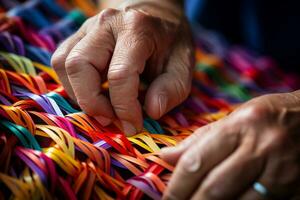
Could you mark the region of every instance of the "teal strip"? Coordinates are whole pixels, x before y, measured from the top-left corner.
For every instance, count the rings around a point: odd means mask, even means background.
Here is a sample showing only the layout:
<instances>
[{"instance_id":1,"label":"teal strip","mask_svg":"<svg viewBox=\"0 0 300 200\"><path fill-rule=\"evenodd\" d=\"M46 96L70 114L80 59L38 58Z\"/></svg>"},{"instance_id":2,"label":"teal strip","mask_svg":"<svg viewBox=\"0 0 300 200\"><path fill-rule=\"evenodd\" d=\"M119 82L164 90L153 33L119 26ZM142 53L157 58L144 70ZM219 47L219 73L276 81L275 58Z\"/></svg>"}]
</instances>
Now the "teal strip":
<instances>
[{"instance_id":1,"label":"teal strip","mask_svg":"<svg viewBox=\"0 0 300 200\"><path fill-rule=\"evenodd\" d=\"M27 129L21 126L5 120L0 120L0 127L2 124L2 128L3 127L11 133L15 135L20 141L24 147L29 148L40 151L42 150L36 139L34 137Z\"/></svg>"},{"instance_id":2,"label":"teal strip","mask_svg":"<svg viewBox=\"0 0 300 200\"><path fill-rule=\"evenodd\" d=\"M79 112L79 111L75 109L60 95L54 92L49 92L51 93L46 94L47 97L53 99L61 109L65 111L69 114L70 113L75 113Z\"/></svg>"}]
</instances>

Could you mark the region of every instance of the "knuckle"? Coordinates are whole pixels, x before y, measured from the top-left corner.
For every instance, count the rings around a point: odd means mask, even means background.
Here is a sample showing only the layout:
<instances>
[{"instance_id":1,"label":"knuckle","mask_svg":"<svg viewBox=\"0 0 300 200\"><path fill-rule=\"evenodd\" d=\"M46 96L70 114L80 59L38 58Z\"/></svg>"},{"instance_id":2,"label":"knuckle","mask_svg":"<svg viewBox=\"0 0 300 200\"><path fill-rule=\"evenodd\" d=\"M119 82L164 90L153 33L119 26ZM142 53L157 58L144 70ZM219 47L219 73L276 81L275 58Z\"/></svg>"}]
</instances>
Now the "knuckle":
<instances>
[{"instance_id":1,"label":"knuckle","mask_svg":"<svg viewBox=\"0 0 300 200\"><path fill-rule=\"evenodd\" d=\"M62 70L60 69L64 68L64 64L66 63L64 63L66 58L66 54L65 53L60 51L61 50L57 50L53 56L52 55L51 61L51 65L55 71Z\"/></svg>"},{"instance_id":2,"label":"knuckle","mask_svg":"<svg viewBox=\"0 0 300 200\"><path fill-rule=\"evenodd\" d=\"M149 17L143 13L136 10L132 10L132 9L128 11L125 14L125 21L127 21L129 23L134 27L132 28L138 28L146 22L147 22Z\"/></svg>"},{"instance_id":3,"label":"knuckle","mask_svg":"<svg viewBox=\"0 0 300 200\"><path fill-rule=\"evenodd\" d=\"M264 131L264 139L262 143L261 141L261 144L257 146L256 153L258 155L270 156L271 155L275 152L281 151L285 151L286 148L288 143L289 138L287 133L283 130L277 129L269 129Z\"/></svg>"},{"instance_id":4,"label":"knuckle","mask_svg":"<svg viewBox=\"0 0 300 200\"><path fill-rule=\"evenodd\" d=\"M215 185L212 183L204 183L202 187L202 191L203 195L205 198L205 199L216 200L223 200L224 198L224 192L222 192L220 188L216 185Z\"/></svg>"},{"instance_id":5,"label":"knuckle","mask_svg":"<svg viewBox=\"0 0 300 200\"><path fill-rule=\"evenodd\" d=\"M287 133L283 130L275 130L271 131L273 132L273 137L269 137L271 138L271 144L275 147L280 148L286 146L287 142L287 141L289 138Z\"/></svg>"},{"instance_id":6,"label":"knuckle","mask_svg":"<svg viewBox=\"0 0 300 200\"><path fill-rule=\"evenodd\" d=\"M130 10L125 12L123 21L123 27L122 32L126 43L129 47L134 46L141 46L141 44L144 48L148 48L152 49L154 45L153 44L158 42L158 34L157 34L159 27L160 23L157 23L157 20L139 11L135 10Z\"/></svg>"},{"instance_id":7,"label":"knuckle","mask_svg":"<svg viewBox=\"0 0 300 200\"><path fill-rule=\"evenodd\" d=\"M85 61L86 62L83 55L80 51L74 50L76 51L72 51L68 57L66 58L65 67L68 74L69 75L74 75L78 73L80 73L80 66L84 65Z\"/></svg>"},{"instance_id":8,"label":"knuckle","mask_svg":"<svg viewBox=\"0 0 300 200\"><path fill-rule=\"evenodd\" d=\"M251 104L247 106L242 110L240 110L239 115L239 119L241 122L245 122L247 123L252 122L254 123L261 120L261 119L265 118L268 113L268 109L264 106L260 106L259 104Z\"/></svg>"},{"instance_id":9,"label":"knuckle","mask_svg":"<svg viewBox=\"0 0 300 200\"><path fill-rule=\"evenodd\" d=\"M116 112L120 114L122 113L126 114L124 113L128 113L129 109L127 105L125 104L118 104L114 105L114 108Z\"/></svg>"},{"instance_id":10,"label":"knuckle","mask_svg":"<svg viewBox=\"0 0 300 200\"><path fill-rule=\"evenodd\" d=\"M193 175L194 174L199 172L199 170L201 163L201 156L199 152L196 151L198 150L193 149L189 152L184 154L180 159L179 166L180 172L183 176L192 177Z\"/></svg>"},{"instance_id":11,"label":"knuckle","mask_svg":"<svg viewBox=\"0 0 300 200\"><path fill-rule=\"evenodd\" d=\"M133 10L131 10L125 13L124 22L125 30L131 34L134 33L133 36L140 40L142 38L144 40L148 38L152 38L157 35L156 34L158 29L161 29L160 26L159 20L158 20L143 13L139 11Z\"/></svg>"},{"instance_id":12,"label":"knuckle","mask_svg":"<svg viewBox=\"0 0 300 200\"><path fill-rule=\"evenodd\" d=\"M113 64L112 69L110 69L108 73L108 77L107 77L109 82L114 85L123 80L127 78L130 73L129 69L126 67L124 67L124 64Z\"/></svg>"},{"instance_id":13,"label":"knuckle","mask_svg":"<svg viewBox=\"0 0 300 200\"><path fill-rule=\"evenodd\" d=\"M100 25L104 23L108 20L110 19L118 13L119 13L119 11L115 9L111 8L107 8L103 10L98 14L97 19L98 17L98 21Z\"/></svg>"}]
</instances>

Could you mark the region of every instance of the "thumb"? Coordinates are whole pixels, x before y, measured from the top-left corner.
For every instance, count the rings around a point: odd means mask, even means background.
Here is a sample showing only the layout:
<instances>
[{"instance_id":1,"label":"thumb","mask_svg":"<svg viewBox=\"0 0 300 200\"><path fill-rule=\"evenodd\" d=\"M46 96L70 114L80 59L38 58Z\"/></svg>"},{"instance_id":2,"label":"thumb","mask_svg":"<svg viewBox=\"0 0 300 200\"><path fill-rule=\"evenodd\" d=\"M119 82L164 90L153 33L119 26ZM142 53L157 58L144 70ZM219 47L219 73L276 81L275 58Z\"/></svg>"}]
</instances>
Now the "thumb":
<instances>
[{"instance_id":1,"label":"thumb","mask_svg":"<svg viewBox=\"0 0 300 200\"><path fill-rule=\"evenodd\" d=\"M166 113L184 101L188 96L190 92L191 88L192 77L193 57L193 52L191 47L180 47L174 49L165 68L165 72L158 76L151 84L147 91L145 102L145 108L148 115L154 119L158 119Z\"/></svg>"}]
</instances>

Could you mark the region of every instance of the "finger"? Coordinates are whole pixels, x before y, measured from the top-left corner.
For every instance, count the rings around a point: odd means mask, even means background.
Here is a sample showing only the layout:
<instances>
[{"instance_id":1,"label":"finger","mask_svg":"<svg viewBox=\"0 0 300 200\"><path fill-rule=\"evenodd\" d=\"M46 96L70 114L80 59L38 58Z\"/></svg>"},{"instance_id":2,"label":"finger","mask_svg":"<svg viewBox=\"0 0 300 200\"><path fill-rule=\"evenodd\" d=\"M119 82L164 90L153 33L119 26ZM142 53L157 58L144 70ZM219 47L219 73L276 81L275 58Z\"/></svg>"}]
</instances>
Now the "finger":
<instances>
[{"instance_id":1,"label":"finger","mask_svg":"<svg viewBox=\"0 0 300 200\"><path fill-rule=\"evenodd\" d=\"M210 124L205 126L198 129L191 135L187 138L181 142L176 146L172 147L163 148L160 153L160 157L166 161L170 164L175 166L182 154L191 147L197 142L201 140L204 136L211 128L216 126L216 123L212 123Z\"/></svg>"},{"instance_id":2,"label":"finger","mask_svg":"<svg viewBox=\"0 0 300 200\"><path fill-rule=\"evenodd\" d=\"M70 52L77 43L86 35L86 31L93 19L94 18L91 18L85 22L78 31L63 42L54 53L51 60L51 66L53 67L57 74L64 87L64 88L70 97L74 100L76 100L73 90L69 82L65 66L66 59Z\"/></svg>"},{"instance_id":3,"label":"finger","mask_svg":"<svg viewBox=\"0 0 300 200\"><path fill-rule=\"evenodd\" d=\"M207 200L220 199L228 200L232 199L236 199L246 190L250 187L255 179L262 173L264 166L264 160L260 158L255 157L253 152L252 152L255 141L253 140L241 145L238 150L217 166L212 170L209 173L200 185L200 186L194 194L192 199L203 199Z\"/></svg>"},{"instance_id":4,"label":"finger","mask_svg":"<svg viewBox=\"0 0 300 200\"><path fill-rule=\"evenodd\" d=\"M119 36L117 41L116 46L110 65L108 73L108 79L110 87L109 89L111 101L115 112L117 116L121 121L123 128L124 132L128 135L132 135L141 130L142 128L142 111L141 106L138 100L139 75L143 72L147 59L152 55L153 45L148 42L148 43L144 40L128 34L124 34L126 35Z\"/></svg>"},{"instance_id":5,"label":"finger","mask_svg":"<svg viewBox=\"0 0 300 200\"><path fill-rule=\"evenodd\" d=\"M114 115L110 102L105 96L101 94L101 73L108 65L114 46L114 40L112 35L108 29L104 27L94 29L76 44L66 59L66 69L69 80L79 105L83 111L92 116L96 116L96 119L103 125L109 124Z\"/></svg>"},{"instance_id":6,"label":"finger","mask_svg":"<svg viewBox=\"0 0 300 200\"><path fill-rule=\"evenodd\" d=\"M258 185L256 189L252 186L246 193L242 195L241 199L253 199L258 196L262 196L260 191L262 190L262 193L267 193L266 195L268 199L289 199L297 192L300 179L299 180L300 172L299 165L297 156L293 152L290 146L289 149L284 151L280 150L274 151L272 152L272 156L268 159L265 170L262 175L255 181L263 186Z\"/></svg>"},{"instance_id":7,"label":"finger","mask_svg":"<svg viewBox=\"0 0 300 200\"><path fill-rule=\"evenodd\" d=\"M183 154L179 160L174 172L168 185L168 187L164 195L164 199L189 199L194 191L205 176L214 166L221 162L233 152L238 144L238 138L237 134L221 134L219 130L214 130L209 132L208 132L204 138L196 143L187 151Z\"/></svg>"},{"instance_id":8,"label":"finger","mask_svg":"<svg viewBox=\"0 0 300 200\"><path fill-rule=\"evenodd\" d=\"M164 72L153 81L148 90L146 95L145 102L145 108L148 115L154 119L158 119L173 108L183 102L188 96L190 92L192 79L193 55L193 51L190 46L188 46L185 44L179 44L173 51L170 56L169 60Z\"/></svg>"},{"instance_id":9,"label":"finger","mask_svg":"<svg viewBox=\"0 0 300 200\"><path fill-rule=\"evenodd\" d=\"M273 186L266 183L265 182L266 179L259 179L258 181L254 183L252 187L245 192L239 199L242 200L258 200L262 199L278 200L289 199L293 199L297 198L297 194L292 194L292 192L289 193L291 194L280 195L272 194L271 191L275 191Z\"/></svg>"},{"instance_id":10,"label":"finger","mask_svg":"<svg viewBox=\"0 0 300 200\"><path fill-rule=\"evenodd\" d=\"M76 33L70 37L65 41L62 44L55 52L52 57L51 62L51 64L56 72L64 88L70 97L74 100L76 100L74 93L68 79L67 73L65 67L65 62L68 55L72 48L83 38L85 34L81 33Z\"/></svg>"},{"instance_id":11,"label":"finger","mask_svg":"<svg viewBox=\"0 0 300 200\"><path fill-rule=\"evenodd\" d=\"M244 200L269 199L275 200L278 199L278 200L285 199L291 199L291 198L287 196L283 197L277 196L270 193L271 189L273 192L272 186L267 184L265 181L267 179L262 179L260 178L257 182L253 183L252 187L245 192L239 199Z\"/></svg>"},{"instance_id":12,"label":"finger","mask_svg":"<svg viewBox=\"0 0 300 200\"><path fill-rule=\"evenodd\" d=\"M240 200L262 200L266 199L265 197L258 192L256 191L252 188L250 189L243 194L240 198Z\"/></svg>"}]
</instances>

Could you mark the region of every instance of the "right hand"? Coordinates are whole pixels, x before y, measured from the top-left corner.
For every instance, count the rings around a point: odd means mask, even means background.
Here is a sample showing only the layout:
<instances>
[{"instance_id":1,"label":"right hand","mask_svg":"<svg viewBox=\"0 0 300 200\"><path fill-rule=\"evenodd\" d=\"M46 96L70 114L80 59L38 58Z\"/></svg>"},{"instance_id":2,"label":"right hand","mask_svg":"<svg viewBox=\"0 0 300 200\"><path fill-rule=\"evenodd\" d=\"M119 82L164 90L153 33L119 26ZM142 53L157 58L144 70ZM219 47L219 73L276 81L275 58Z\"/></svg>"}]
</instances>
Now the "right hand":
<instances>
[{"instance_id":1,"label":"right hand","mask_svg":"<svg viewBox=\"0 0 300 200\"><path fill-rule=\"evenodd\" d=\"M183 15L178 16L158 6L155 10L155 16L148 10L140 9L136 6L128 6L123 10L105 9L99 14L87 20L79 31L62 43L53 56L52 65L56 71L65 89L71 98L76 101L84 112L92 116L104 126L110 124L115 117L120 119L125 133L130 136L141 130L143 126L142 109L138 97L138 90L141 74L151 83L146 93L145 104L145 110L150 117L157 119L184 100L189 95L191 84L193 60L193 48L188 25ZM102 94L100 84L108 79L110 100Z\"/></svg>"}]
</instances>

